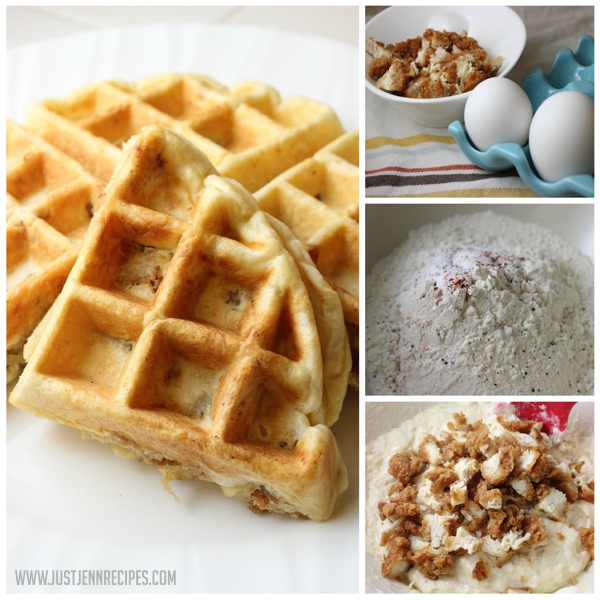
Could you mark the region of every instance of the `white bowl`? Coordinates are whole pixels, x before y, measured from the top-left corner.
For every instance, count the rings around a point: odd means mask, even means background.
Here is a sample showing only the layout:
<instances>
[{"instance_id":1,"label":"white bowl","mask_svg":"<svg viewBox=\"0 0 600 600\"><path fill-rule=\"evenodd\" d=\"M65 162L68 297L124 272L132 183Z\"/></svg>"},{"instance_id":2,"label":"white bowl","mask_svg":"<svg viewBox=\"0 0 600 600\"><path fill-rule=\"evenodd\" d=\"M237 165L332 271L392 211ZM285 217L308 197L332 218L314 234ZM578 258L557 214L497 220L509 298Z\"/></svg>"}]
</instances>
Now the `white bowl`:
<instances>
[{"instance_id":1,"label":"white bowl","mask_svg":"<svg viewBox=\"0 0 600 600\"><path fill-rule=\"evenodd\" d=\"M499 56L504 57L504 61L496 76L504 77L512 70L521 55L526 42L526 28L519 16L511 8L494 6L486 7L416 7L394 6L383 11L366 23L365 38L372 37L386 45L400 42L420 36L429 28L458 32L464 30L480 44L492 58ZM451 97L434 99L415 99L398 96L378 89L373 80L368 77L368 70L372 57L366 53L365 62L366 88L388 102L394 105L411 119L422 125L433 127L446 127L455 120L463 121L465 105L470 92Z\"/></svg>"},{"instance_id":2,"label":"white bowl","mask_svg":"<svg viewBox=\"0 0 600 600\"><path fill-rule=\"evenodd\" d=\"M459 214L466 215L489 210L527 222L533 222L550 229L594 261L594 206L589 204L456 204L409 204L371 203L366 205L365 222L365 272L367 276L378 261L387 256L397 247L407 239L409 232L429 223L437 223Z\"/></svg>"}]
</instances>

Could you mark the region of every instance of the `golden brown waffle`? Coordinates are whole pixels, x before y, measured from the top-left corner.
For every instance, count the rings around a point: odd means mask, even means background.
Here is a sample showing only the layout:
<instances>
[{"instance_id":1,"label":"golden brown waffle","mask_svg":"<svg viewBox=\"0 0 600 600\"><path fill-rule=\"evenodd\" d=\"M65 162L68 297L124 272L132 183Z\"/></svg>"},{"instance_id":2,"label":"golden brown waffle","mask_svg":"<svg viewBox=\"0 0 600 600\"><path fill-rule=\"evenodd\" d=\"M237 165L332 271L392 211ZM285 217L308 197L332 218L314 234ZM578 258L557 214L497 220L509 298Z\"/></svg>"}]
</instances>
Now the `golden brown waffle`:
<instances>
[{"instance_id":1,"label":"golden brown waffle","mask_svg":"<svg viewBox=\"0 0 600 600\"><path fill-rule=\"evenodd\" d=\"M235 179L249 191L254 192L287 169L310 156L343 133L340 123L332 109L321 103L296 96L290 97L282 102L274 89L261 83L241 82L229 90L207 77L177 74L170 74L148 78L133 84L121 82L100 82L83 87L62 100L47 100L31 108L26 119L27 127L78 161L90 172L104 181L108 181L121 157L121 144L140 132L145 125L158 124L178 132L203 151L222 176Z\"/></svg>"},{"instance_id":2,"label":"golden brown waffle","mask_svg":"<svg viewBox=\"0 0 600 600\"><path fill-rule=\"evenodd\" d=\"M7 378L9 382L16 377L23 362L22 350L25 342L57 297L75 260L80 242L99 203L99 194L104 184L89 174L75 161L13 122L7 121Z\"/></svg>"},{"instance_id":3,"label":"golden brown waffle","mask_svg":"<svg viewBox=\"0 0 600 600\"><path fill-rule=\"evenodd\" d=\"M159 124L179 132L204 152L223 175L238 180L251 191L255 191L292 166L314 155L319 175L309 183L335 211L324 211L320 218L344 213L355 220L358 216L358 142L356 133L344 134L335 114L323 104L297 97L291 97L282 102L277 92L268 85L252 82L241 82L228 89L208 77L192 75L169 74L147 78L132 84L121 82L104 82L83 87L63 100L48 100L33 107L28 113L27 124L32 130L80 163L72 163L76 171L88 170L103 181L108 181L122 155L121 144L147 124ZM353 231L333 223L313 237L309 247L311 255L342 299L353 350L357 356L358 290L358 244ZM69 262L65 258L60 270L57 264L49 277L53 288L46 287L42 295L32 281L28 281L30 302L21 306L19 316L10 318L11 326L30 333L57 295L76 255L72 254ZM67 245L60 235L54 246L51 236L47 238L48 252L62 255ZM12 353L21 347L27 334L19 334L17 343L13 339L8 343ZM8 239L9 246L25 226L21 221ZM299 233L293 219L286 224ZM289 213L283 210L278 216L285 221ZM27 328L21 328L18 321L27 321ZM20 186L31 186L26 177ZM9 207L17 204L9 195ZM79 206L73 206L73 214L79 214ZM356 382L356 363L351 381ZM35 305L35 297L46 299ZM11 371L13 377L18 371L17 365Z\"/></svg>"},{"instance_id":4,"label":"golden brown waffle","mask_svg":"<svg viewBox=\"0 0 600 600\"><path fill-rule=\"evenodd\" d=\"M319 270L337 292L342 303L354 357L353 374L350 382L353 388L358 386L359 260L359 217L358 132L347 132L308 159L293 167L256 192L255 196L261 209L286 224L299 240L303 242Z\"/></svg>"},{"instance_id":5,"label":"golden brown waffle","mask_svg":"<svg viewBox=\"0 0 600 600\"><path fill-rule=\"evenodd\" d=\"M9 401L35 414L69 424L157 465L166 480L191 476L217 482L228 494L243 498L253 510L288 513L322 521L330 516L347 484L346 470L331 432L322 422L337 418L344 392L349 361L333 376L334 355L348 354L341 307L337 296L329 291L329 301L316 302L329 290L297 241L281 225L277 231L249 193L238 184L221 178L202 154L172 131L152 125L127 145L126 155L107 188L104 204L93 220L74 267L33 354ZM328 405L324 405L324 370L330 381Z\"/></svg>"}]
</instances>

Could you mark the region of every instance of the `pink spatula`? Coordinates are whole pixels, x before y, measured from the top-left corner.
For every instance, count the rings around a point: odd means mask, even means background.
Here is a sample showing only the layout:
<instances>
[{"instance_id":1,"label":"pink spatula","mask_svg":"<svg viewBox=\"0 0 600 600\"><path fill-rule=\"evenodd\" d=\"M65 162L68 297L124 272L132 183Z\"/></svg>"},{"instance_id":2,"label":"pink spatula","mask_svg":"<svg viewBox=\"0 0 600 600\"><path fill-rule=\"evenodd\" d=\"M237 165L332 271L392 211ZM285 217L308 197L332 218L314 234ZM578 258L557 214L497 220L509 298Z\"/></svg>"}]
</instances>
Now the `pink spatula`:
<instances>
[{"instance_id":1,"label":"pink spatula","mask_svg":"<svg viewBox=\"0 0 600 600\"><path fill-rule=\"evenodd\" d=\"M516 415L522 419L528 419L544 423L543 431L550 436L556 428L560 431L564 431L566 427L570 412L576 402L511 402L515 409Z\"/></svg>"}]
</instances>

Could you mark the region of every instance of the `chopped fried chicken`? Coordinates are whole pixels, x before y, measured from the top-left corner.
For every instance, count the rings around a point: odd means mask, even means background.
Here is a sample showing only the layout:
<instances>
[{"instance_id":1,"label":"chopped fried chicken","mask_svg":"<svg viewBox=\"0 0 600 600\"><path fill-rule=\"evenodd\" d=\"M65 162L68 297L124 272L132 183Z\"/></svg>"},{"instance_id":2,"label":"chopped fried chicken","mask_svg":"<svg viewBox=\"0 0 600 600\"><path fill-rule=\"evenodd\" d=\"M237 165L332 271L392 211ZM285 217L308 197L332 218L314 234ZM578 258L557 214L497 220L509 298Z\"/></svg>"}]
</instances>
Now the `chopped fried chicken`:
<instances>
[{"instance_id":1,"label":"chopped fried chicken","mask_svg":"<svg viewBox=\"0 0 600 600\"><path fill-rule=\"evenodd\" d=\"M389 463L389 473L401 482L405 484L408 483L413 476L423 471L426 466L427 465L418 458L408 453L401 453L393 456Z\"/></svg>"},{"instance_id":2,"label":"chopped fried chicken","mask_svg":"<svg viewBox=\"0 0 600 600\"><path fill-rule=\"evenodd\" d=\"M396 479L378 506L381 520L388 522L389 528L382 534L381 543L387 550L381 569L384 577L399 578L413 567L432 580L448 574L455 556L483 552L496 567L501 567L519 552L523 553L548 543L549 539L542 517L564 522L570 504L580 499L593 502L594 481L587 481L583 462L574 463L558 462L549 451L553 443L540 430L540 424L530 420L499 416L469 425L463 413L456 413L439 439L429 434L423 438L416 451L395 454L389 462L389 473ZM594 556L594 529L580 528L582 547ZM472 578L480 582L489 577L489 569L487 561L478 560L472 572ZM416 47L412 42L402 46L386 47L395 57L414 54ZM435 48L446 42L443 37L433 35L429 41ZM507 588L511 593L528 593L529 587ZM453 44L462 42L449 37Z\"/></svg>"},{"instance_id":3,"label":"chopped fried chicken","mask_svg":"<svg viewBox=\"0 0 600 600\"><path fill-rule=\"evenodd\" d=\"M465 32L458 33L427 29L422 36L392 45L386 45L371 38L366 39L365 49L373 58L368 73L370 78L374 79L378 88L397 95L414 98L436 98L456 95L472 90L477 84L491 76L502 64L504 59L500 57L491 60L487 53L474 39L467 36Z\"/></svg>"},{"instance_id":4,"label":"chopped fried chicken","mask_svg":"<svg viewBox=\"0 0 600 600\"><path fill-rule=\"evenodd\" d=\"M479 560L476 564L474 568L472 573L472 577L478 581L482 581L488 578L488 571L487 564L483 560Z\"/></svg>"},{"instance_id":5,"label":"chopped fried chicken","mask_svg":"<svg viewBox=\"0 0 600 600\"><path fill-rule=\"evenodd\" d=\"M433 552L430 546L415 552L412 559L415 565L421 573L430 579L434 580L448 572L452 566L453 562L453 555L443 551L439 552Z\"/></svg>"},{"instance_id":6,"label":"chopped fried chicken","mask_svg":"<svg viewBox=\"0 0 600 600\"><path fill-rule=\"evenodd\" d=\"M517 446L508 446L501 449L495 454L481 465L481 472L484 478L491 484L496 485L504 483L515 467L515 462L521 452Z\"/></svg>"},{"instance_id":7,"label":"chopped fried chicken","mask_svg":"<svg viewBox=\"0 0 600 600\"><path fill-rule=\"evenodd\" d=\"M412 553L410 550L410 542L406 537L398 535L392 539L387 553L382 566L382 575L387 578L397 578L408 569L411 563Z\"/></svg>"}]
</instances>

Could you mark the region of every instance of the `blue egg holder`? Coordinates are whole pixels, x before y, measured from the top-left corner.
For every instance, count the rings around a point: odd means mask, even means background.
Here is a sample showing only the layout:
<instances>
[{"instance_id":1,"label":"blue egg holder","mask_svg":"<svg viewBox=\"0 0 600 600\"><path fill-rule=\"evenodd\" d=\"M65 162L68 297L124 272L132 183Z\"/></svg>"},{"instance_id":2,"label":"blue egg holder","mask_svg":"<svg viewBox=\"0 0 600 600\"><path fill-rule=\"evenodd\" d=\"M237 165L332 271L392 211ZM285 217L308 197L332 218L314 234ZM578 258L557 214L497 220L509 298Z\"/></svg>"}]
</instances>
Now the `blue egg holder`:
<instances>
[{"instance_id":1,"label":"blue egg holder","mask_svg":"<svg viewBox=\"0 0 600 600\"><path fill-rule=\"evenodd\" d=\"M472 143L463 124L457 120L449 125L448 129L467 158L476 165L490 171L502 171L515 167L520 176L527 186L540 196L553 197L571 197L575 196L594 197L594 177L590 175L579 175L566 177L555 183L548 183L539 177L532 162L528 144L522 147L515 143L504 143L496 144L484 152L479 151ZM570 48L565 48L558 53L550 71L546 75L539 66L526 75L521 86L529 98L535 113L541 104L551 96L562 91L577 91L585 94L594 101L594 38L586 35L581 37L575 54Z\"/></svg>"}]
</instances>

